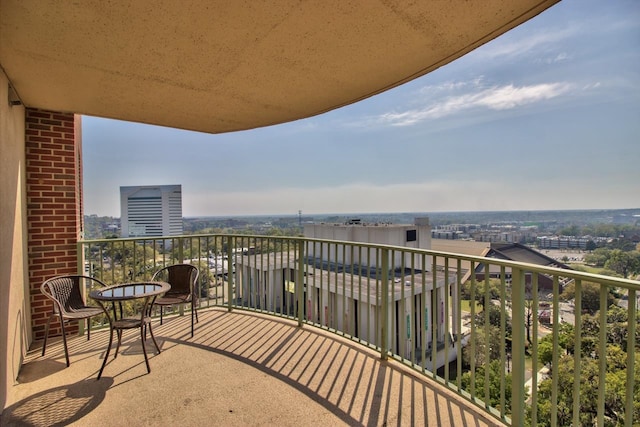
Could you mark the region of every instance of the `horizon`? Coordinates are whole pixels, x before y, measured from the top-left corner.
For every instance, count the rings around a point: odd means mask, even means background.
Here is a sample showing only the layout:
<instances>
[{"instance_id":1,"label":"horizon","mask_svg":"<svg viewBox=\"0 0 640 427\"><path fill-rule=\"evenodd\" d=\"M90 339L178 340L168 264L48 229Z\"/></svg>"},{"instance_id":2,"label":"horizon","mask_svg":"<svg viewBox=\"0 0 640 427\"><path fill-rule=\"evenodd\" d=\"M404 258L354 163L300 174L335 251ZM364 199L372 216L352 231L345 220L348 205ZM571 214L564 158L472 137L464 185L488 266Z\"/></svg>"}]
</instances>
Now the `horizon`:
<instances>
[{"instance_id":1,"label":"horizon","mask_svg":"<svg viewBox=\"0 0 640 427\"><path fill-rule=\"evenodd\" d=\"M474 211L444 211L422 212L413 211L405 212L348 212L318 213L284 214L274 213L270 214L226 215L203 215L191 216L183 215L182 219L215 218L242 217L285 217L334 216L365 216L388 215L426 215L435 214L439 215L456 214L503 214L514 213L518 214L527 213L560 213L564 212L571 213L587 213L606 212L629 211L638 211L633 217L640 217L640 207L636 208L621 208L567 209L513 210L496 210ZM101 215L85 213L84 216L89 216L108 217L120 219L120 216L105 215Z\"/></svg>"},{"instance_id":2,"label":"horizon","mask_svg":"<svg viewBox=\"0 0 640 427\"><path fill-rule=\"evenodd\" d=\"M238 132L213 135L149 125L82 116L83 171L85 212L102 216L120 216L119 186L181 184L183 192L184 217L222 216L295 215L300 210L318 215L347 215L352 212L462 212L626 209L630 205L640 205L638 160L640 156L640 68L640 2L634 1L563 0L534 18L455 61L417 79L354 104L313 117L279 125Z\"/></svg>"}]
</instances>

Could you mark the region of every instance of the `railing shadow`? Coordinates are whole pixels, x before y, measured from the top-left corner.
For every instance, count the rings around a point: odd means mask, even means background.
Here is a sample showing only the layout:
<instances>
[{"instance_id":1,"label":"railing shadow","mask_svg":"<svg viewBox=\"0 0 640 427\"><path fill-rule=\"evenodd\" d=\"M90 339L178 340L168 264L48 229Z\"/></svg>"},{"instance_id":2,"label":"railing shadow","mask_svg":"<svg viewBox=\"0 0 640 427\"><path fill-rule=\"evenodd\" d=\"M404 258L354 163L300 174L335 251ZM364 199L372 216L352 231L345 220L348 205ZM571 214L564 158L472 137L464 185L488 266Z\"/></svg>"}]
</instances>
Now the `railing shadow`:
<instances>
[{"instance_id":1,"label":"railing shadow","mask_svg":"<svg viewBox=\"0 0 640 427\"><path fill-rule=\"evenodd\" d=\"M461 397L395 361L382 361L377 353L358 344L313 327L298 328L295 323L284 319L264 316L235 310L231 313L213 310L213 317L205 320L207 326L198 328L195 339L184 340L170 336L161 338L164 342L189 346L236 360L281 381L321 405L348 425L454 425L496 425L496 419L484 415Z\"/></svg>"}]
</instances>

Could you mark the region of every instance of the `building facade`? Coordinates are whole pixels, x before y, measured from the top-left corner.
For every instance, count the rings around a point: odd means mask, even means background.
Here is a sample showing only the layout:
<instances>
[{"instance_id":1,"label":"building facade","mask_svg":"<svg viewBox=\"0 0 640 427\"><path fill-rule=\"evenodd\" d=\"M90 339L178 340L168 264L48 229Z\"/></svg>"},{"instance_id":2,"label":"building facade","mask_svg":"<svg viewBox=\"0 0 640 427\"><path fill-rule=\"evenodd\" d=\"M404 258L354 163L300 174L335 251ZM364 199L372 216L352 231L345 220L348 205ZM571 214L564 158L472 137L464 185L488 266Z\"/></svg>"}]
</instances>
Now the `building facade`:
<instances>
[{"instance_id":1,"label":"building facade","mask_svg":"<svg viewBox=\"0 0 640 427\"><path fill-rule=\"evenodd\" d=\"M364 223L357 219L351 220L344 224L304 224L304 237L310 238L345 241L370 244L392 245L415 249L431 249L431 229L428 218L415 218L414 224ZM366 259L367 254L359 252L353 253L342 253L339 246L329 246L317 244L310 247L311 253L307 256L325 259L333 259L345 264L351 264L366 265L370 267L377 267L376 259ZM414 260L412 265L407 254L394 253L393 265L406 265L418 270L427 269L431 262L431 258L427 257L424 267L421 259ZM337 253L331 252L337 249Z\"/></svg>"},{"instance_id":2,"label":"building facade","mask_svg":"<svg viewBox=\"0 0 640 427\"><path fill-rule=\"evenodd\" d=\"M161 186L126 186L120 187L121 205L121 221L122 237L166 236L183 234L182 207L182 194L181 185L163 185Z\"/></svg>"},{"instance_id":3,"label":"building facade","mask_svg":"<svg viewBox=\"0 0 640 427\"><path fill-rule=\"evenodd\" d=\"M379 335L383 304L380 292L383 279L381 254L365 248L366 244L385 244L418 249L430 249L431 232L427 217L406 225L364 224L354 220L344 224L305 224L305 237L355 242L355 244L316 242L306 247L303 275L298 275L299 255L295 250L282 257L276 254L245 255L235 257L238 303L251 308L268 310L290 315L295 312L296 303L295 290L297 277L304 277L304 305L302 309L307 320L379 346L383 344ZM446 271L438 268L434 275L431 257L415 256L409 251L390 251L388 260L389 296L385 310L389 313L386 329L390 331L385 345L396 353L417 362L424 352L427 358L426 366L431 367L431 352L436 348L436 369L446 364L444 346L452 346L451 330L458 330L457 325L445 323L445 317L458 318L450 312L457 307L454 269ZM451 349L448 353L454 359L455 352ZM363 243L360 250L356 243Z\"/></svg>"}]
</instances>

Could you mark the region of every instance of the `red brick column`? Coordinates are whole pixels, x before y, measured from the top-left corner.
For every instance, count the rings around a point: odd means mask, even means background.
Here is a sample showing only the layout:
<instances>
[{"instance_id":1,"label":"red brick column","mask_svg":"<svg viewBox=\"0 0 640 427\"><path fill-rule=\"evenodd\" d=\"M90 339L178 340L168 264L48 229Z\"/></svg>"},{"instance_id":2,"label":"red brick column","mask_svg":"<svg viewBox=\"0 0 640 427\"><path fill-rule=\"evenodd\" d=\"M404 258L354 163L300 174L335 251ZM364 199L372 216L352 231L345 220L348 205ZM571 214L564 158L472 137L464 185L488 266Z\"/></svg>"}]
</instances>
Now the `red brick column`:
<instances>
[{"instance_id":1,"label":"red brick column","mask_svg":"<svg viewBox=\"0 0 640 427\"><path fill-rule=\"evenodd\" d=\"M73 114L31 109L26 109L25 125L28 244L28 263L32 324L35 339L43 338L45 325L51 312L52 304L40 293L40 286L45 279L56 275L77 273L77 243L82 231L81 174L81 148L78 122ZM59 322L52 322L49 335L59 335L61 331ZM72 323L69 332L77 332L77 323Z\"/></svg>"}]
</instances>

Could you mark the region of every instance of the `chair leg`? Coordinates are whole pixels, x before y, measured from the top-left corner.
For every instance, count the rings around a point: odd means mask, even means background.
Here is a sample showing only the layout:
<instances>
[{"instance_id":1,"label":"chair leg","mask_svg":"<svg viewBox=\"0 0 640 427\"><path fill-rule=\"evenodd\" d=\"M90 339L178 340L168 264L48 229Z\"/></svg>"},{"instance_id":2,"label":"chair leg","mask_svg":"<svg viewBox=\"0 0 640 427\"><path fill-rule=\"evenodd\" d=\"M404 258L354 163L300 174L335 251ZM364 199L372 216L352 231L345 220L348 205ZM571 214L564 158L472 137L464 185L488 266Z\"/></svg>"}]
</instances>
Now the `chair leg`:
<instances>
[{"instance_id":1,"label":"chair leg","mask_svg":"<svg viewBox=\"0 0 640 427\"><path fill-rule=\"evenodd\" d=\"M163 306L160 306L160 323L162 326L163 322Z\"/></svg>"},{"instance_id":2,"label":"chair leg","mask_svg":"<svg viewBox=\"0 0 640 427\"><path fill-rule=\"evenodd\" d=\"M70 362L68 352L67 342L66 337L66 333L64 325L64 320L60 314L60 317L61 327L63 340L66 362L66 366L68 367L70 366Z\"/></svg>"},{"instance_id":3,"label":"chair leg","mask_svg":"<svg viewBox=\"0 0 640 427\"><path fill-rule=\"evenodd\" d=\"M118 352L119 352L119 348L121 343L122 331L121 329L117 329L116 332L117 333L118 341L116 349L114 356L114 359L117 358Z\"/></svg>"},{"instance_id":4,"label":"chair leg","mask_svg":"<svg viewBox=\"0 0 640 427\"><path fill-rule=\"evenodd\" d=\"M192 301L191 308L191 337L195 336L194 335L194 322L195 312L195 308Z\"/></svg>"},{"instance_id":5,"label":"chair leg","mask_svg":"<svg viewBox=\"0 0 640 427\"><path fill-rule=\"evenodd\" d=\"M91 323L91 319L89 318L85 319L85 320L87 327L87 341L91 340L90 339Z\"/></svg>"},{"instance_id":6,"label":"chair leg","mask_svg":"<svg viewBox=\"0 0 640 427\"><path fill-rule=\"evenodd\" d=\"M148 325L148 329L152 339L155 345L158 352L159 354L161 351L154 336L153 332L152 327L150 322ZM145 327L146 328L146 324ZM146 333L146 329L145 330Z\"/></svg>"},{"instance_id":7,"label":"chair leg","mask_svg":"<svg viewBox=\"0 0 640 427\"><path fill-rule=\"evenodd\" d=\"M52 313L52 314L49 318L46 324L45 331L45 335L43 344L42 355L43 357L45 354L46 346L47 342L50 324L50 323L52 319L55 315L55 313Z\"/></svg>"}]
</instances>

